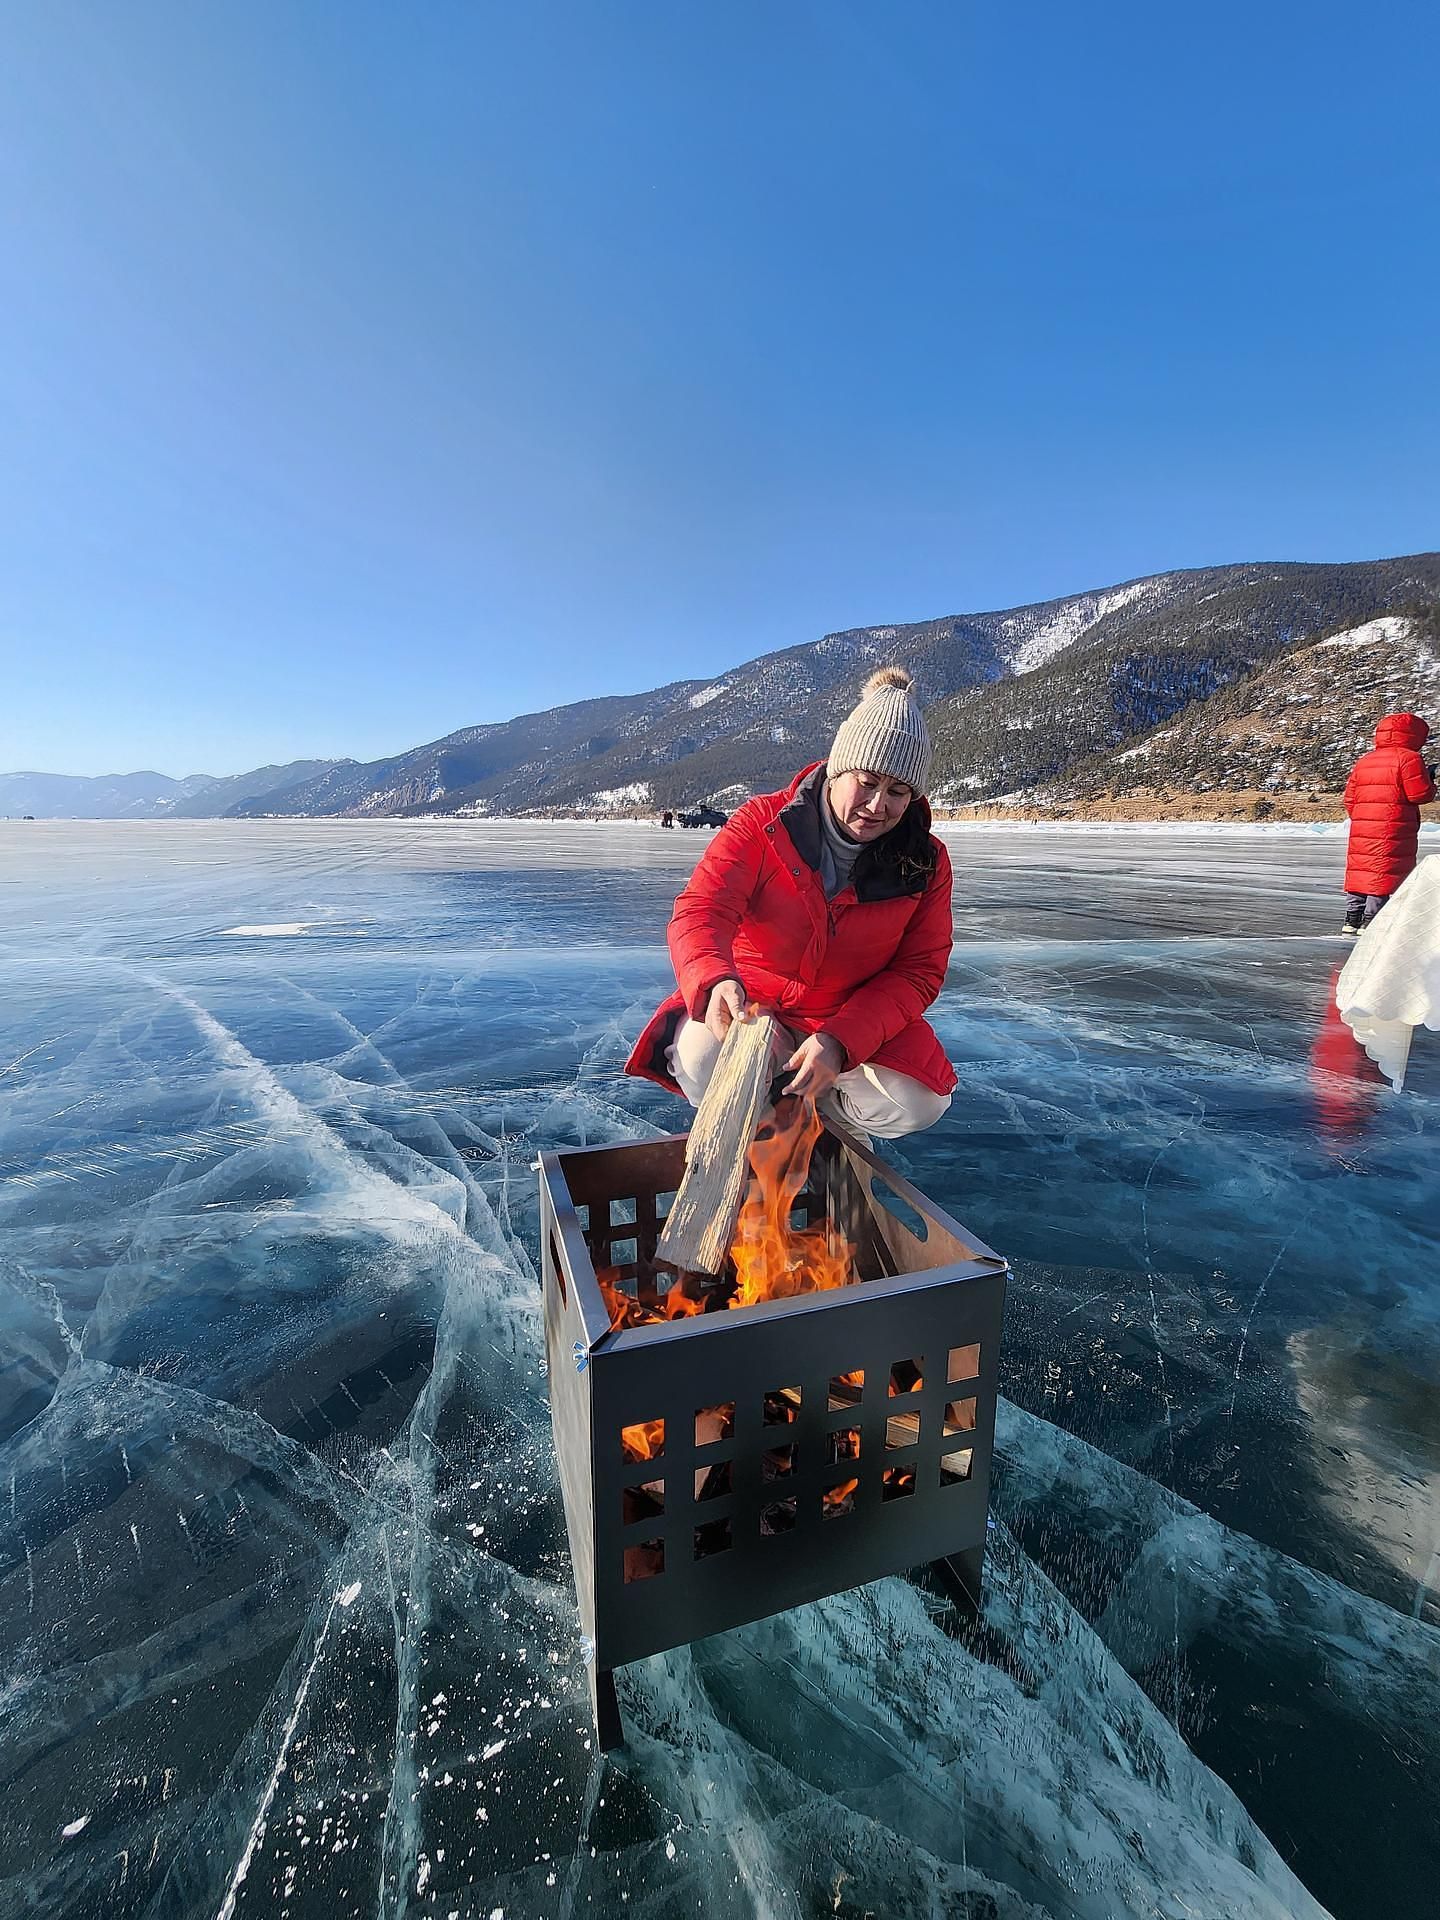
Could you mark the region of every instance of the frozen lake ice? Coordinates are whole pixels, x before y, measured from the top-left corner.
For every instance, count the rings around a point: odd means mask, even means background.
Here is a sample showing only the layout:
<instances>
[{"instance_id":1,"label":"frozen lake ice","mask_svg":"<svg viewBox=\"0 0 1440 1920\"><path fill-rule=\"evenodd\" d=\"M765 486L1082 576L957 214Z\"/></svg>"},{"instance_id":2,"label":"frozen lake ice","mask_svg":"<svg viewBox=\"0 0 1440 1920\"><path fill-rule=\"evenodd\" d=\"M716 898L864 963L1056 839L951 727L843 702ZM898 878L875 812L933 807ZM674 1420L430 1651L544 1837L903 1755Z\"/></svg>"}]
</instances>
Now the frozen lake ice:
<instances>
[{"instance_id":1,"label":"frozen lake ice","mask_svg":"<svg viewBox=\"0 0 1440 1920\"><path fill-rule=\"evenodd\" d=\"M985 1617L966 1627L921 1585L893 1579L625 1671L626 1750L594 1753L540 1364L532 1161L540 1147L638 1137L685 1124L678 1102L619 1073L628 1042L669 979L662 928L700 837L645 828L432 823L91 826L0 822L0 1916L350 1916L914 1917L1412 1915L1434 1912L1440 1860L1440 1042L1419 1036L1405 1093L1387 1087L1332 1014L1342 843L1334 833L955 829L957 951L935 1019L961 1075L947 1120L887 1155L1013 1261Z\"/></svg>"}]
</instances>

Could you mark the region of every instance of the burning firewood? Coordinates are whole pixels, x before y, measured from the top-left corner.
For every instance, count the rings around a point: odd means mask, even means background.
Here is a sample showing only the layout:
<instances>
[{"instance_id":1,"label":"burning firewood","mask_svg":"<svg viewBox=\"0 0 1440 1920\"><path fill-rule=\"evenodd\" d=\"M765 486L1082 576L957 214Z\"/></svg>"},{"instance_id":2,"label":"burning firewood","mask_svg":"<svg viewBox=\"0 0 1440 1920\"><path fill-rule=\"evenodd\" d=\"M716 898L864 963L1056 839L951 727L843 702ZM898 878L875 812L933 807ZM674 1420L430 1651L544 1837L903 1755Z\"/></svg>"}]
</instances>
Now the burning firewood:
<instances>
[{"instance_id":1,"label":"burning firewood","mask_svg":"<svg viewBox=\"0 0 1440 1920\"><path fill-rule=\"evenodd\" d=\"M750 1178L722 1274L713 1279L698 1271L676 1276L659 1306L648 1305L629 1290L617 1267L598 1268L596 1278L615 1330L659 1324L668 1320L856 1284L853 1246L825 1226L793 1227L790 1219L806 1182L821 1123L810 1102L783 1099L777 1103L775 1117L762 1128L748 1150ZM857 1398L862 1375L841 1376L831 1386Z\"/></svg>"}]
</instances>

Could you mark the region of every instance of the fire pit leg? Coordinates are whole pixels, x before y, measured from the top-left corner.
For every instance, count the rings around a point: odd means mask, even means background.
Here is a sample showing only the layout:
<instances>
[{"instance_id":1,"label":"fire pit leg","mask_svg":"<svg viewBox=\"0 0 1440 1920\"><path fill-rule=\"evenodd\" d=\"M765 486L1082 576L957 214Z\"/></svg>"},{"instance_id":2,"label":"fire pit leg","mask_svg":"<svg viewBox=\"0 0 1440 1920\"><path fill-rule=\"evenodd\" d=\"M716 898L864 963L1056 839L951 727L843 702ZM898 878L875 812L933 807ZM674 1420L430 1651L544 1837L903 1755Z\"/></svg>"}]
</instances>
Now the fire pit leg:
<instances>
[{"instance_id":1,"label":"fire pit leg","mask_svg":"<svg viewBox=\"0 0 1440 1920\"><path fill-rule=\"evenodd\" d=\"M981 1614L981 1585L984 1548L981 1544L931 1562L931 1568L950 1599L961 1612L976 1620Z\"/></svg>"},{"instance_id":2,"label":"fire pit leg","mask_svg":"<svg viewBox=\"0 0 1440 1920\"><path fill-rule=\"evenodd\" d=\"M624 1730L612 1671L591 1667L592 1707L596 1725L598 1746L601 1751L610 1751L624 1744Z\"/></svg>"}]
</instances>

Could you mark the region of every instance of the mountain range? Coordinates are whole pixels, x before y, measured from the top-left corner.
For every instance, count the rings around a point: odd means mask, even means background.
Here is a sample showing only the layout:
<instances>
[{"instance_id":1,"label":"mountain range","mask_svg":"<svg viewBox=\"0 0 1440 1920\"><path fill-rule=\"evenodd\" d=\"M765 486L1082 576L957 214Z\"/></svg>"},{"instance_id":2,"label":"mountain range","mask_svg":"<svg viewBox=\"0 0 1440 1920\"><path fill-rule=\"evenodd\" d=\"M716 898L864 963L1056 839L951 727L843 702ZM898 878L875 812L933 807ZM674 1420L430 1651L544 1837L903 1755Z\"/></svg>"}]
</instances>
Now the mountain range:
<instances>
[{"instance_id":1,"label":"mountain range","mask_svg":"<svg viewBox=\"0 0 1440 1920\"><path fill-rule=\"evenodd\" d=\"M223 780L134 775L87 783L40 775L0 775L0 812L99 817L285 817L624 812L713 800L723 805L777 784L823 751L873 667L898 660L914 674L936 746L932 794L942 807L1030 794L1153 791L1160 785L1340 785L1377 702L1436 708L1440 553L1347 564L1272 563L1178 571L1016 609L848 630L753 659L713 679L680 679L648 692L594 699L460 731L380 761L297 762Z\"/></svg>"},{"instance_id":2,"label":"mountain range","mask_svg":"<svg viewBox=\"0 0 1440 1920\"><path fill-rule=\"evenodd\" d=\"M178 779L152 772L86 777L22 771L0 774L0 816L69 819L215 818L225 816L241 804L310 779L333 762L302 759L285 765L268 766L240 775L224 777L197 774Z\"/></svg>"}]
</instances>

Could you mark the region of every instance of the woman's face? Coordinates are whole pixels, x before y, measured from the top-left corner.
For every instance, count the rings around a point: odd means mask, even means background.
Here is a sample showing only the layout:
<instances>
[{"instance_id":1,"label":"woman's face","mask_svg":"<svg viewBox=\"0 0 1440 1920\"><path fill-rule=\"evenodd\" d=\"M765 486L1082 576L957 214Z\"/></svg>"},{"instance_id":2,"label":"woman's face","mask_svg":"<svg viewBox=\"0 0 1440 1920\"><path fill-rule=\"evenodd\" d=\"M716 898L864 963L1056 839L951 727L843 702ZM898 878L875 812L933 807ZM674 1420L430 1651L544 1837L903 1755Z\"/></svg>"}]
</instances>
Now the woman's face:
<instances>
[{"instance_id":1,"label":"woman's face","mask_svg":"<svg viewBox=\"0 0 1440 1920\"><path fill-rule=\"evenodd\" d=\"M830 780L827 791L832 813L842 828L858 841L873 841L897 825L914 796L912 788L894 778L861 770L845 773Z\"/></svg>"}]
</instances>

